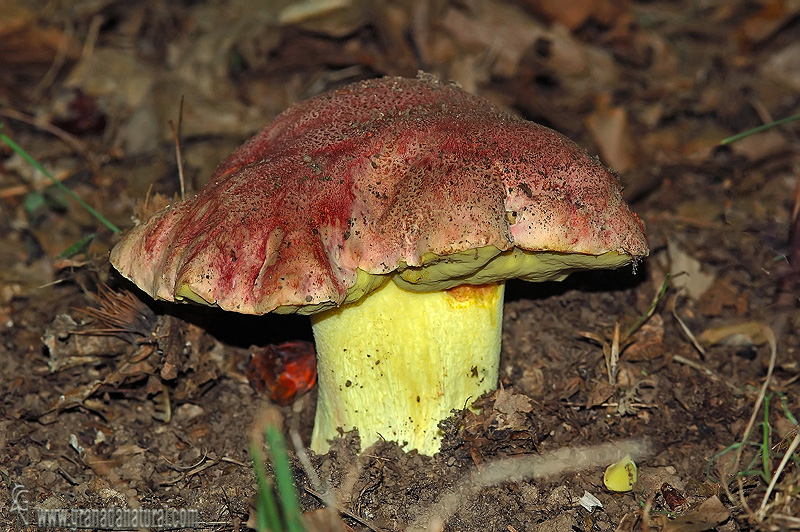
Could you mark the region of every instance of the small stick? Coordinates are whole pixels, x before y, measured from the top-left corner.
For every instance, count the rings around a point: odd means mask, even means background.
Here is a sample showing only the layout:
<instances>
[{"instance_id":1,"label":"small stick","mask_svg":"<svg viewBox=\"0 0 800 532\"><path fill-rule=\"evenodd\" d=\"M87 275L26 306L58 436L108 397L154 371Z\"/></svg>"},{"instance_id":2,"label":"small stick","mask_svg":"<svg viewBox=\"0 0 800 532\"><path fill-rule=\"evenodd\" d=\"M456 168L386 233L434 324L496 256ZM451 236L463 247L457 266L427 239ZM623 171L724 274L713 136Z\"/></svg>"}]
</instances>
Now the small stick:
<instances>
[{"instance_id":1,"label":"small stick","mask_svg":"<svg viewBox=\"0 0 800 532\"><path fill-rule=\"evenodd\" d=\"M733 464L733 469L738 469L744 448L753 428L757 416L765 397L768 388L771 382L774 369L776 364L777 352L777 342L774 333L768 326L764 326L762 332L767 339L771 351L768 369L764 382L760 390L754 406L752 414L744 431L744 434ZM762 519L753 512L746 500L744 493L744 484L741 476L737 476L737 482L739 489L739 497L742 507L748 515L757 522L761 523ZM727 483L725 485L728 492Z\"/></svg>"},{"instance_id":2,"label":"small stick","mask_svg":"<svg viewBox=\"0 0 800 532\"><path fill-rule=\"evenodd\" d=\"M185 195L185 183L183 170L182 155L180 141L182 122L184 98L182 94L180 101L177 127L173 124L172 120L168 121L172 131L175 147L178 170L180 186L181 199L184 199Z\"/></svg>"},{"instance_id":3,"label":"small stick","mask_svg":"<svg viewBox=\"0 0 800 532\"><path fill-rule=\"evenodd\" d=\"M0 115L35 127L43 131L50 133L72 147L72 148L83 156L88 158L89 151L84 142L77 137L49 123L13 109L8 108L4 108L0 110Z\"/></svg>"},{"instance_id":4,"label":"small stick","mask_svg":"<svg viewBox=\"0 0 800 532\"><path fill-rule=\"evenodd\" d=\"M613 386L617 385L616 379L619 359L620 347L619 349L620 341L620 331L619 322L616 321L610 351L608 363L609 383Z\"/></svg>"},{"instance_id":5,"label":"small stick","mask_svg":"<svg viewBox=\"0 0 800 532\"><path fill-rule=\"evenodd\" d=\"M373 526L367 521L357 515L338 505L332 507L341 514L354 520L360 524L368 528L374 532L382 532ZM304 485L303 489L308 493L320 500L324 502L326 498L325 494L317 492L316 490L311 487Z\"/></svg>"},{"instance_id":6,"label":"small stick","mask_svg":"<svg viewBox=\"0 0 800 532\"><path fill-rule=\"evenodd\" d=\"M706 351L698 341L695 336L678 314L676 309L678 296L677 295L672 305L671 312L673 316L676 320L684 333L689 339L694 347L699 352L703 359L707 358L706 357Z\"/></svg>"},{"instance_id":7,"label":"small stick","mask_svg":"<svg viewBox=\"0 0 800 532\"><path fill-rule=\"evenodd\" d=\"M770 483L763 498L759 511L762 512L764 511L769 498L777 483L777 482L791 457L800 445L800 431L795 436L792 442L786 451L778 467L773 475Z\"/></svg>"},{"instance_id":8,"label":"small stick","mask_svg":"<svg viewBox=\"0 0 800 532\"><path fill-rule=\"evenodd\" d=\"M314 489L320 494L320 498L327 507L332 508L336 507L336 501L329 486L323 486L322 481L313 466L309 458L298 432L292 428L290 434L295 450L297 456L302 466Z\"/></svg>"},{"instance_id":9,"label":"small stick","mask_svg":"<svg viewBox=\"0 0 800 532\"><path fill-rule=\"evenodd\" d=\"M42 189L47 188L51 184L46 184L40 187L35 187L27 184L25 185L16 185L0 190L0 199L10 198L27 194L33 190ZM61 171L54 178L57 182L62 182L74 175L74 172L70 171Z\"/></svg>"}]
</instances>

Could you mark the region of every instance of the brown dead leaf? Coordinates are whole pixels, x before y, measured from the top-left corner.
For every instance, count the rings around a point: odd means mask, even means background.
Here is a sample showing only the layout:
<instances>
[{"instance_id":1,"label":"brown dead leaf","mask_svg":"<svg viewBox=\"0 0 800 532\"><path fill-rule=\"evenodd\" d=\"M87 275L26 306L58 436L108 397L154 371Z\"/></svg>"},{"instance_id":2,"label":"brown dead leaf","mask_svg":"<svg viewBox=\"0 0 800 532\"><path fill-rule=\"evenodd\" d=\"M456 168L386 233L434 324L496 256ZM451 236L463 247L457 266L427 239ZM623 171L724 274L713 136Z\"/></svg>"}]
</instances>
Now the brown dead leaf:
<instances>
[{"instance_id":1,"label":"brown dead leaf","mask_svg":"<svg viewBox=\"0 0 800 532\"><path fill-rule=\"evenodd\" d=\"M53 62L59 54L63 54L67 59L72 60L76 59L80 52L79 44L70 36L55 28L41 27L37 12L14 0L4 0L0 5L0 64L13 65L40 64L48 64Z\"/></svg>"},{"instance_id":2,"label":"brown dead leaf","mask_svg":"<svg viewBox=\"0 0 800 532\"><path fill-rule=\"evenodd\" d=\"M707 329L699 335L698 339L702 346L708 347L719 344L731 346L761 346L768 342L767 327L763 322L752 321L720 327Z\"/></svg>"},{"instance_id":3,"label":"brown dead leaf","mask_svg":"<svg viewBox=\"0 0 800 532\"><path fill-rule=\"evenodd\" d=\"M627 361L639 361L652 360L662 355L665 349L663 344L664 330L663 318L658 314L654 314L632 337L633 343L623 351L623 358Z\"/></svg>"},{"instance_id":4,"label":"brown dead leaf","mask_svg":"<svg viewBox=\"0 0 800 532\"><path fill-rule=\"evenodd\" d=\"M737 34L740 47L745 48L761 43L772 35L789 21L800 13L800 2L796 2L781 0L770 0L759 4L763 7L745 19Z\"/></svg>"},{"instance_id":5,"label":"brown dead leaf","mask_svg":"<svg viewBox=\"0 0 800 532\"><path fill-rule=\"evenodd\" d=\"M719 224L723 218L724 208L723 203L715 204L711 204L705 199L687 199L676 206L676 213L680 218L697 224L706 226Z\"/></svg>"},{"instance_id":6,"label":"brown dead leaf","mask_svg":"<svg viewBox=\"0 0 800 532\"><path fill-rule=\"evenodd\" d=\"M713 122L703 122L683 120L678 120L673 123L661 125L641 138L639 143L644 153L651 154L665 160L688 159L695 162L706 160L722 139L730 135L731 131L724 128ZM676 83L676 90L686 91L688 83Z\"/></svg>"},{"instance_id":7,"label":"brown dead leaf","mask_svg":"<svg viewBox=\"0 0 800 532\"><path fill-rule=\"evenodd\" d=\"M328 508L322 508L305 512L302 516L306 531L307 530L318 532L344 532L351 529L345 526L343 522L338 516L336 511ZM247 521L249 526L250 520Z\"/></svg>"},{"instance_id":8,"label":"brown dead leaf","mask_svg":"<svg viewBox=\"0 0 800 532\"><path fill-rule=\"evenodd\" d=\"M606 380L601 380L590 390L587 399L586 408L589 409L604 403L616 392L616 387L610 384Z\"/></svg>"},{"instance_id":9,"label":"brown dead leaf","mask_svg":"<svg viewBox=\"0 0 800 532\"><path fill-rule=\"evenodd\" d=\"M704 271L700 262L681 249L675 241L669 239L668 244L668 253L670 261L671 283L675 288L685 290L688 296L696 300L700 298L711 286L716 278L715 274Z\"/></svg>"},{"instance_id":10,"label":"brown dead leaf","mask_svg":"<svg viewBox=\"0 0 800 532\"><path fill-rule=\"evenodd\" d=\"M313 32L338 38L342 38L354 32L359 28L367 24L369 20L370 2L362 0L314 0L300 2L294 1L286 3L277 14L277 23L281 26L294 25ZM259 2L253 2L253 6L259 6ZM265 3L266 7L273 3Z\"/></svg>"},{"instance_id":11,"label":"brown dead leaf","mask_svg":"<svg viewBox=\"0 0 800 532\"><path fill-rule=\"evenodd\" d=\"M47 347L49 355L48 364L51 372L56 372L77 366L98 364L104 360L109 360L128 351L130 344L119 338L112 336L102 336L74 334L82 329L69 314L60 314L45 331L41 338L43 344Z\"/></svg>"},{"instance_id":12,"label":"brown dead leaf","mask_svg":"<svg viewBox=\"0 0 800 532\"><path fill-rule=\"evenodd\" d=\"M134 208L134 212L133 217L136 224L148 219L154 214L162 210L171 204L179 201L177 194L170 197L157 192L151 195L149 190L144 200L137 203Z\"/></svg>"},{"instance_id":13,"label":"brown dead leaf","mask_svg":"<svg viewBox=\"0 0 800 532\"><path fill-rule=\"evenodd\" d=\"M615 170L623 173L629 171L634 165L636 148L630 130L626 110L620 107L612 107L608 105L608 95L603 95L598 103L597 110L586 118L586 124L600 150L603 161L609 166Z\"/></svg>"},{"instance_id":14,"label":"brown dead leaf","mask_svg":"<svg viewBox=\"0 0 800 532\"><path fill-rule=\"evenodd\" d=\"M642 465L639 469L639 481L637 488L644 498L652 498L659 494L661 486L666 483L680 490L685 490L685 484L681 477L679 476L675 467L671 465L656 467Z\"/></svg>"},{"instance_id":15,"label":"brown dead leaf","mask_svg":"<svg viewBox=\"0 0 800 532\"><path fill-rule=\"evenodd\" d=\"M635 513L626 513L620 521L614 532L631 532L634 530L634 526L638 523L640 518L639 511Z\"/></svg>"},{"instance_id":16,"label":"brown dead leaf","mask_svg":"<svg viewBox=\"0 0 800 532\"><path fill-rule=\"evenodd\" d=\"M559 394L559 399L563 400L567 400L580 390L584 388L584 382L582 378L578 376L574 376L566 382L564 384Z\"/></svg>"},{"instance_id":17,"label":"brown dead leaf","mask_svg":"<svg viewBox=\"0 0 800 532\"><path fill-rule=\"evenodd\" d=\"M686 514L679 517L673 520L666 521L662 532L702 532L712 529L729 518L729 513L717 496L713 496L705 501L700 506Z\"/></svg>"},{"instance_id":18,"label":"brown dead leaf","mask_svg":"<svg viewBox=\"0 0 800 532\"><path fill-rule=\"evenodd\" d=\"M39 417L39 422L43 424L49 424L55 421L59 412L80 406L103 385L102 381L98 380L94 381L71 390L61 395L52 403L44 414Z\"/></svg>"},{"instance_id":19,"label":"brown dead leaf","mask_svg":"<svg viewBox=\"0 0 800 532\"><path fill-rule=\"evenodd\" d=\"M528 413L532 411L533 407L531 399L525 395L512 393L506 390L500 390L497 395L494 405L495 410L508 415L520 412L523 413Z\"/></svg>"},{"instance_id":20,"label":"brown dead leaf","mask_svg":"<svg viewBox=\"0 0 800 532\"><path fill-rule=\"evenodd\" d=\"M527 16L516 5L500 2L488 2L473 13L458 9L449 9L437 24L444 30L442 37L447 36L456 41L458 47L479 54L490 53L491 74L506 77L512 77L516 75L519 63L525 53L537 39L545 35L546 31L543 25ZM433 51L430 55L436 55Z\"/></svg>"},{"instance_id":21,"label":"brown dead leaf","mask_svg":"<svg viewBox=\"0 0 800 532\"><path fill-rule=\"evenodd\" d=\"M698 311L702 314L708 316L719 316L733 308L738 311L737 304L740 297L746 297L745 293L738 293L738 291L732 284L730 279L726 278L722 278L715 281L709 290L700 299L698 305Z\"/></svg>"},{"instance_id":22,"label":"brown dead leaf","mask_svg":"<svg viewBox=\"0 0 800 532\"><path fill-rule=\"evenodd\" d=\"M800 42L795 41L773 55L763 64L761 71L764 75L788 86L795 91L800 91ZM753 137L757 137L761 135L753 135ZM736 146L737 142L732 145Z\"/></svg>"},{"instance_id":23,"label":"brown dead leaf","mask_svg":"<svg viewBox=\"0 0 800 532\"><path fill-rule=\"evenodd\" d=\"M468 452L476 465L483 463L486 457L491 455L508 456L532 452L537 446L537 427L535 421L528 415L533 409L533 402L526 396L501 389L479 399L473 405L481 410L476 414L469 410L464 411L463 426L459 431ZM500 399L500 406L496 406L497 399Z\"/></svg>"},{"instance_id":24,"label":"brown dead leaf","mask_svg":"<svg viewBox=\"0 0 800 532\"><path fill-rule=\"evenodd\" d=\"M533 411L533 404L530 398L524 395L512 393L505 390L500 390L497 395L495 400L491 423L492 427L497 431L525 432L530 429L526 413Z\"/></svg>"},{"instance_id":25,"label":"brown dead leaf","mask_svg":"<svg viewBox=\"0 0 800 532\"><path fill-rule=\"evenodd\" d=\"M772 129L755 135L751 135L735 142L730 145L731 150L736 154L744 156L751 162L762 161L774 158L791 148L790 142L782 132L778 129ZM793 67L795 71L800 70L800 46L797 46L793 52L797 54L798 60L797 64ZM800 73L795 72L797 79L797 90L800 90Z\"/></svg>"},{"instance_id":26,"label":"brown dead leaf","mask_svg":"<svg viewBox=\"0 0 800 532\"><path fill-rule=\"evenodd\" d=\"M549 21L562 24L574 31L587 22L590 18L606 26L615 26L630 19L630 5L628 1L622 2L611 0L522 0L521 4L526 8Z\"/></svg>"},{"instance_id":27,"label":"brown dead leaf","mask_svg":"<svg viewBox=\"0 0 800 532\"><path fill-rule=\"evenodd\" d=\"M666 503L673 512L678 508L686 504L686 498L682 492L665 481L660 487L660 491Z\"/></svg>"},{"instance_id":28,"label":"brown dead leaf","mask_svg":"<svg viewBox=\"0 0 800 532\"><path fill-rule=\"evenodd\" d=\"M54 270L58 270L77 269L90 264L90 261L86 259L86 255L79 255L78 257L66 258L56 258L53 262L53 266Z\"/></svg>"},{"instance_id":29,"label":"brown dead leaf","mask_svg":"<svg viewBox=\"0 0 800 532\"><path fill-rule=\"evenodd\" d=\"M89 54L85 54L70 73L65 83L66 87L79 91L98 102L98 111L123 122L110 125L116 133L115 144L123 149L128 155L150 153L157 151L160 137L160 121L157 115L154 100L154 88L156 77L153 66L126 52L110 47L98 47Z\"/></svg>"},{"instance_id":30,"label":"brown dead leaf","mask_svg":"<svg viewBox=\"0 0 800 532\"><path fill-rule=\"evenodd\" d=\"M525 391L529 395L539 398L544 394L545 386L545 378L543 370L539 367L530 367L523 370L522 375L517 384L521 390Z\"/></svg>"},{"instance_id":31,"label":"brown dead leaf","mask_svg":"<svg viewBox=\"0 0 800 532\"><path fill-rule=\"evenodd\" d=\"M111 455L115 457L125 457L132 456L140 454L145 454L148 450L133 443L127 443L115 448L112 452Z\"/></svg>"}]
</instances>

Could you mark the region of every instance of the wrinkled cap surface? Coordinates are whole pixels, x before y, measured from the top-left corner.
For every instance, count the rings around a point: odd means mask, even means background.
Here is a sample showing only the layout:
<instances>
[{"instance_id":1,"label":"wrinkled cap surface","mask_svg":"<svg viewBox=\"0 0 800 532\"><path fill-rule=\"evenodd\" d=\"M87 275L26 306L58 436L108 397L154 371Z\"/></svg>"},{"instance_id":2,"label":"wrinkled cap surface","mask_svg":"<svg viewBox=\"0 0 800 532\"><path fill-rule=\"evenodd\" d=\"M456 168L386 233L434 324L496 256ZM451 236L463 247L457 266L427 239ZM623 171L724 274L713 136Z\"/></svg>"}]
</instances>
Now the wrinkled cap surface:
<instances>
[{"instance_id":1,"label":"wrinkled cap surface","mask_svg":"<svg viewBox=\"0 0 800 532\"><path fill-rule=\"evenodd\" d=\"M581 268L598 256L612 259L597 262L597 267L620 266L649 253L642 224L623 201L617 180L605 167L567 138L545 127L510 116L484 100L426 75L418 79L386 78L355 83L291 107L227 158L199 193L160 212L132 230L111 252L112 265L152 297L169 301L186 298L244 313L261 314L272 311L311 313L357 299L400 271L413 283L434 279L419 290L446 288L462 282L486 282L488 277L522 277L531 280L557 279L578 268L573 260L560 265L561 256L583 256ZM553 271L537 274L513 257L543 255ZM474 275L497 255L514 264L490 274Z\"/></svg>"}]
</instances>

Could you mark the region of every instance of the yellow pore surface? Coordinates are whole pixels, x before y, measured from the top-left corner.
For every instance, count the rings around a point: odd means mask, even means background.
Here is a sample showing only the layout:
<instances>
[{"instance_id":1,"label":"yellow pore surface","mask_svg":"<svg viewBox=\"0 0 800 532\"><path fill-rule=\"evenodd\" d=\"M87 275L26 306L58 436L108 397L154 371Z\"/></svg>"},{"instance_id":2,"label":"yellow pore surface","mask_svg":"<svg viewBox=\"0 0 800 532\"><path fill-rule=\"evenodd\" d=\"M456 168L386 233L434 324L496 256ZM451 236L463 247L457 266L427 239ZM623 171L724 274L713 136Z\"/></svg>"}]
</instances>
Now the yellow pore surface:
<instances>
[{"instance_id":1,"label":"yellow pore surface","mask_svg":"<svg viewBox=\"0 0 800 532\"><path fill-rule=\"evenodd\" d=\"M451 409L462 409L482 394L496 387L501 339L504 282L475 286L462 285L448 290L424 293L407 291L390 281L358 302L315 315L312 320L318 358L319 395L311 448L320 453L328 450L328 441L338 435L338 427L346 431L358 428L363 450L380 438L397 442L408 450L416 449L422 454L433 454L440 449L441 433L437 426L439 421L451 415Z\"/></svg>"}]
</instances>

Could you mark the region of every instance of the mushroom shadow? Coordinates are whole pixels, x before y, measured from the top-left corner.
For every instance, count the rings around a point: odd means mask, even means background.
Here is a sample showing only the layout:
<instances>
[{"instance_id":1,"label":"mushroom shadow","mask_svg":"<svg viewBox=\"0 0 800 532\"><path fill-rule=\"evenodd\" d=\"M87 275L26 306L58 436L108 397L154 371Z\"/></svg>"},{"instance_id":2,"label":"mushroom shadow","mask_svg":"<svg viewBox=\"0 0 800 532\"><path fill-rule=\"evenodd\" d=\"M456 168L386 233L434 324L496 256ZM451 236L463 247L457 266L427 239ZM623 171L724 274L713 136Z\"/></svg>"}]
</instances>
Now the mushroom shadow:
<instances>
[{"instance_id":1,"label":"mushroom shadow","mask_svg":"<svg viewBox=\"0 0 800 532\"><path fill-rule=\"evenodd\" d=\"M235 347L248 348L253 345L262 346L281 343L292 340L302 340L313 341L310 319L306 316L293 314L285 315L271 313L264 315L246 315L189 302L174 303L161 301L154 301L133 283L115 273L114 277L115 285L136 294L139 299L157 314L169 315L200 327L222 343Z\"/></svg>"},{"instance_id":2,"label":"mushroom shadow","mask_svg":"<svg viewBox=\"0 0 800 532\"><path fill-rule=\"evenodd\" d=\"M314 341L309 316L293 314L282 315L272 313L264 315L246 315L191 303L155 302L133 283L116 274L115 279L118 285L137 294L138 298L158 314L166 314L201 327L224 344L236 347L248 348L253 345L262 346L294 340ZM637 264L637 273L632 275L630 266L615 270L594 270L575 272L562 282L528 282L513 278L506 282L505 303L523 300L542 300L572 291L579 291L588 293L622 291L636 287L647 279L647 262Z\"/></svg>"},{"instance_id":3,"label":"mushroom shadow","mask_svg":"<svg viewBox=\"0 0 800 532\"><path fill-rule=\"evenodd\" d=\"M506 303L522 300L541 300L556 296L562 295L570 291L578 291L591 293L621 291L636 287L647 279L647 263L643 262L636 265L636 273L632 273L632 267L628 266L614 270L590 270L573 273L563 281L539 282L528 282L518 279L509 279L506 283L505 299Z\"/></svg>"}]
</instances>

